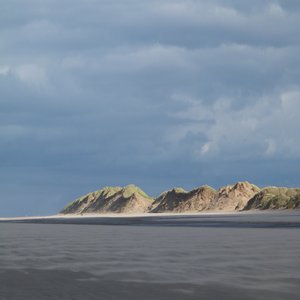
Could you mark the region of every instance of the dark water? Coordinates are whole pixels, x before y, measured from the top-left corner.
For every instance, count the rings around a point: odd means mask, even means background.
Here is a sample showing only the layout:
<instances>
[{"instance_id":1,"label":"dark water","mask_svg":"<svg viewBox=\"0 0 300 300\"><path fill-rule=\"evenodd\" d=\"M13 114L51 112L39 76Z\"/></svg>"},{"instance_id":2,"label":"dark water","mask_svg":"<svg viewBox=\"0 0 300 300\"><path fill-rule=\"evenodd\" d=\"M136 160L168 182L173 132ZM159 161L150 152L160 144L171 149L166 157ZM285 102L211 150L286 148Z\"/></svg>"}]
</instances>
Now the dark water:
<instances>
[{"instance_id":1,"label":"dark water","mask_svg":"<svg viewBox=\"0 0 300 300\"><path fill-rule=\"evenodd\" d=\"M216 217L175 217L111 219L100 220L82 219L83 223L99 223L103 225L0 223L0 300L31 299L84 299L159 299L246 299L300 299L300 212L289 213ZM50 222L75 222L75 220L55 220Z\"/></svg>"}]
</instances>

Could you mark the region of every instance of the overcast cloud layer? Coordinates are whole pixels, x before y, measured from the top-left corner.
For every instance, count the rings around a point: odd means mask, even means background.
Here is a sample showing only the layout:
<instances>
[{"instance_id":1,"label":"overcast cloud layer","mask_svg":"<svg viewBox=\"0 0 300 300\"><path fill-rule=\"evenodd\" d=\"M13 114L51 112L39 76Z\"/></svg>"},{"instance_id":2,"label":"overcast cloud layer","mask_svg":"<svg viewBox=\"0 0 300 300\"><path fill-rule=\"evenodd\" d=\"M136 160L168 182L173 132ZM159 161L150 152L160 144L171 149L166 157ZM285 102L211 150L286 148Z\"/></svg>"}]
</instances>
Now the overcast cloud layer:
<instances>
[{"instance_id":1,"label":"overcast cloud layer","mask_svg":"<svg viewBox=\"0 0 300 300\"><path fill-rule=\"evenodd\" d=\"M70 1L3 0L0 5L0 191L1 215L47 214L56 212L69 201L84 193L109 185L124 185L134 182L152 196L170 187L180 185L187 189L206 184L216 187L239 180L248 180L261 186L268 185L299 186L300 162L300 33L300 0L275 0L147 1L143 0L113 1L84 0Z\"/></svg>"}]
</instances>

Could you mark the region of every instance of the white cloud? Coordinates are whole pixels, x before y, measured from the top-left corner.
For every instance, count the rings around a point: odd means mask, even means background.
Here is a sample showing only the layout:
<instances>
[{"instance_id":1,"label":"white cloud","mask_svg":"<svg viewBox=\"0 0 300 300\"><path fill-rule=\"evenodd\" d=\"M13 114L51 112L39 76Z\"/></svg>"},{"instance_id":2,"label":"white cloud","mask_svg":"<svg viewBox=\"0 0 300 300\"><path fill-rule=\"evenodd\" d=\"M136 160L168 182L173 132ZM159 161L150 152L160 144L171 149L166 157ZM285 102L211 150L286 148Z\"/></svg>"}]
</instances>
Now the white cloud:
<instances>
[{"instance_id":1,"label":"white cloud","mask_svg":"<svg viewBox=\"0 0 300 300\"><path fill-rule=\"evenodd\" d=\"M14 68L14 72L19 79L27 84L31 86L40 87L44 87L48 84L48 80L45 69L42 67L38 65L34 64L23 64Z\"/></svg>"},{"instance_id":2,"label":"white cloud","mask_svg":"<svg viewBox=\"0 0 300 300\"><path fill-rule=\"evenodd\" d=\"M199 1L198 2L192 1L168 1L168 2L161 4L156 8L156 12L166 18L176 18L178 21L196 24L226 24L227 26L230 24L236 24L242 22L245 18L237 10L232 7L221 5L217 5L214 3Z\"/></svg>"},{"instance_id":3,"label":"white cloud","mask_svg":"<svg viewBox=\"0 0 300 300\"><path fill-rule=\"evenodd\" d=\"M178 139L175 143L179 144L190 133L198 132L206 136L207 141L203 143L199 150L194 152L195 155L200 155L199 158L208 154L213 158L236 159L241 158L260 157L269 156L267 157L279 156L283 158L300 158L300 143L298 129L300 126L300 120L298 116L300 109L300 90L291 90L261 98L252 104L251 103L240 109L233 108L229 99L218 99L214 105L208 105L199 100L198 104L189 102L185 110L174 114L177 118L191 119L200 121L192 126L188 125L184 136L182 135L183 129L181 129L181 134L177 135ZM208 118L212 121L204 126L200 123ZM172 136L176 136L174 132Z\"/></svg>"},{"instance_id":4,"label":"white cloud","mask_svg":"<svg viewBox=\"0 0 300 300\"><path fill-rule=\"evenodd\" d=\"M286 13L278 3L271 3L269 6L269 13L274 16L281 17L285 17L287 14Z\"/></svg>"},{"instance_id":5,"label":"white cloud","mask_svg":"<svg viewBox=\"0 0 300 300\"><path fill-rule=\"evenodd\" d=\"M0 75L5 75L9 74L10 70L11 69L7 66L3 65L4 66L0 66Z\"/></svg>"},{"instance_id":6,"label":"white cloud","mask_svg":"<svg viewBox=\"0 0 300 300\"><path fill-rule=\"evenodd\" d=\"M202 155L204 155L208 153L209 153L209 152L211 149L211 142L209 142L205 143L201 148L201 151L200 151Z\"/></svg>"},{"instance_id":7,"label":"white cloud","mask_svg":"<svg viewBox=\"0 0 300 300\"><path fill-rule=\"evenodd\" d=\"M274 140L272 139L266 139L266 142L267 146L265 152L266 155L269 156L273 156L271 155L275 154L276 150L276 144Z\"/></svg>"}]
</instances>

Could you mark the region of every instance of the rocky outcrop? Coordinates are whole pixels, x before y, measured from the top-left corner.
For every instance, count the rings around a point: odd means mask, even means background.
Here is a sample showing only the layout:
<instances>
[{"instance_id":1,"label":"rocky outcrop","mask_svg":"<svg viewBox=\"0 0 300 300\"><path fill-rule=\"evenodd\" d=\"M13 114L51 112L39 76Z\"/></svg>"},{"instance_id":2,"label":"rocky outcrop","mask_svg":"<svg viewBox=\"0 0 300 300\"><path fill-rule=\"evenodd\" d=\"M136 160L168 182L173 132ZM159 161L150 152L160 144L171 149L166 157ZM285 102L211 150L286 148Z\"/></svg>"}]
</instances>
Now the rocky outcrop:
<instances>
[{"instance_id":1,"label":"rocky outcrop","mask_svg":"<svg viewBox=\"0 0 300 300\"><path fill-rule=\"evenodd\" d=\"M289 209L300 208L300 189L293 188L275 187L268 187L263 189L258 193L251 198L248 202L244 209L244 210L257 209L265 210L266 209Z\"/></svg>"},{"instance_id":2,"label":"rocky outcrop","mask_svg":"<svg viewBox=\"0 0 300 300\"><path fill-rule=\"evenodd\" d=\"M97 191L88 194L84 196L77 199L66 206L61 212L63 214L76 214L99 213L141 213L148 212L154 200L150 197L139 188L133 185L129 185L123 188L121 187L107 187Z\"/></svg>"},{"instance_id":3,"label":"rocky outcrop","mask_svg":"<svg viewBox=\"0 0 300 300\"><path fill-rule=\"evenodd\" d=\"M250 199L260 191L258 187L248 182L239 182L233 185L228 185L223 187L219 189L217 195L211 203L208 209L213 210L233 211L238 210L242 210L247 204Z\"/></svg>"},{"instance_id":4,"label":"rocky outcrop","mask_svg":"<svg viewBox=\"0 0 300 300\"><path fill-rule=\"evenodd\" d=\"M212 188L208 186L203 186L186 193L183 189L173 189L169 191L162 193L155 201L152 207L151 212L155 213L168 212L173 212L177 213L184 212L197 212L205 210L208 208L212 200L216 197L217 191Z\"/></svg>"}]
</instances>

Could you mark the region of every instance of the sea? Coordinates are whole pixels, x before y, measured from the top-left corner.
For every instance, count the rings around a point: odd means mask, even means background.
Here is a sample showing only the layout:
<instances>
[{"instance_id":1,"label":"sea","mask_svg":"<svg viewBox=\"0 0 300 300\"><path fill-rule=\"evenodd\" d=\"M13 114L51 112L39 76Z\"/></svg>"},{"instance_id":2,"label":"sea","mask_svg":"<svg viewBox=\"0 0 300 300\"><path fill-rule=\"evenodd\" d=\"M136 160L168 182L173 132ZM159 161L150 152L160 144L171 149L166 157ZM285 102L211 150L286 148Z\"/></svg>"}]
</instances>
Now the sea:
<instances>
[{"instance_id":1,"label":"sea","mask_svg":"<svg viewBox=\"0 0 300 300\"><path fill-rule=\"evenodd\" d=\"M220 215L208 214L181 216L180 215L118 218L98 218L86 217L4 221L0 221L0 300L6 300L65 300L87 300L91 299L118 300L186 300L194 299L233 300L300 300L300 210L260 213L245 213Z\"/></svg>"}]
</instances>

